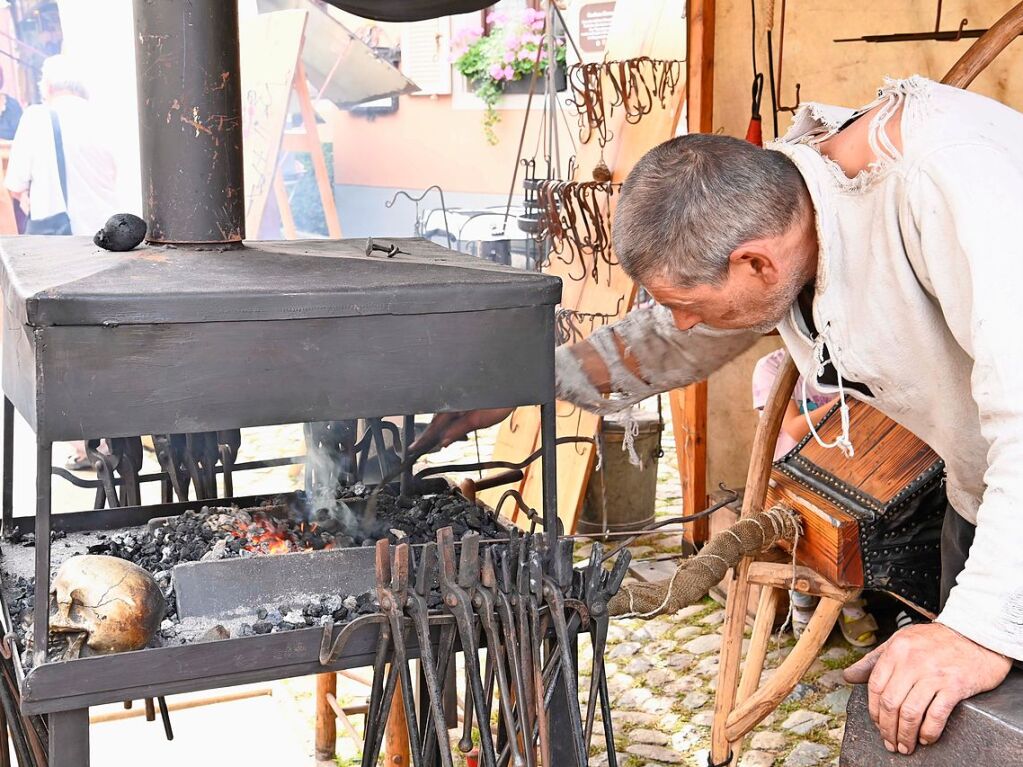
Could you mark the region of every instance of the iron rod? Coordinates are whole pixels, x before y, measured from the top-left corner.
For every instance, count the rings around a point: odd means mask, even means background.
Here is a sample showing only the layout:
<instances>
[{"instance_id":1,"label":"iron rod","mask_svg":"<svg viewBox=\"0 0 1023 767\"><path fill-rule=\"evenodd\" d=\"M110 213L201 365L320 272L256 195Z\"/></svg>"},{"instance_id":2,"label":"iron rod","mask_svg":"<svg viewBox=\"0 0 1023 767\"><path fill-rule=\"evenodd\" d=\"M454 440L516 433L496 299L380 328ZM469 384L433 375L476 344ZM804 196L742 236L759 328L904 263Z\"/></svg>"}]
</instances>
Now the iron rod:
<instances>
[{"instance_id":1,"label":"iron rod","mask_svg":"<svg viewBox=\"0 0 1023 767\"><path fill-rule=\"evenodd\" d=\"M541 405L542 465L544 530L549 547L554 547L558 536L557 485L557 469L556 406L554 401L548 401Z\"/></svg>"}]
</instances>

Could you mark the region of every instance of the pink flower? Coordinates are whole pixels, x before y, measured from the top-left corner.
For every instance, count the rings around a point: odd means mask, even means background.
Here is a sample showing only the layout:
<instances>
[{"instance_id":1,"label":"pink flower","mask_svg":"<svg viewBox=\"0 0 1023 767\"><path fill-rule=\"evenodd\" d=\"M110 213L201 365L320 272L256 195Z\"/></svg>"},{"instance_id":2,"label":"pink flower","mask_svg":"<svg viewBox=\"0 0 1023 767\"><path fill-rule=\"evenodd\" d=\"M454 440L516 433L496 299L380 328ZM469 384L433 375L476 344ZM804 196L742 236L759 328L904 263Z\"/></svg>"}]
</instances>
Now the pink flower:
<instances>
[{"instance_id":1,"label":"pink flower","mask_svg":"<svg viewBox=\"0 0 1023 767\"><path fill-rule=\"evenodd\" d=\"M515 61L516 57L516 52L513 50L506 50L503 57L504 62L511 62Z\"/></svg>"},{"instance_id":2,"label":"pink flower","mask_svg":"<svg viewBox=\"0 0 1023 767\"><path fill-rule=\"evenodd\" d=\"M492 64L489 70L489 74L492 79L499 81L505 79L505 69L499 64Z\"/></svg>"},{"instance_id":3,"label":"pink flower","mask_svg":"<svg viewBox=\"0 0 1023 767\"><path fill-rule=\"evenodd\" d=\"M523 42L526 44L539 45L543 42L543 38L539 35L534 34L534 35L525 36Z\"/></svg>"},{"instance_id":4,"label":"pink flower","mask_svg":"<svg viewBox=\"0 0 1023 767\"><path fill-rule=\"evenodd\" d=\"M496 11L487 15L486 20L488 24L496 26L504 26L508 21L508 17L506 13L498 11Z\"/></svg>"},{"instance_id":5,"label":"pink flower","mask_svg":"<svg viewBox=\"0 0 1023 767\"><path fill-rule=\"evenodd\" d=\"M533 22L528 25L530 29L537 32L542 31L545 27L545 19L541 18Z\"/></svg>"},{"instance_id":6,"label":"pink flower","mask_svg":"<svg viewBox=\"0 0 1023 767\"><path fill-rule=\"evenodd\" d=\"M515 73L514 68L509 65L504 67L503 72L504 77L506 80L510 80L514 79Z\"/></svg>"},{"instance_id":7,"label":"pink flower","mask_svg":"<svg viewBox=\"0 0 1023 767\"><path fill-rule=\"evenodd\" d=\"M526 61L531 60L535 58L535 50L531 50L525 47L520 49L518 53L518 59Z\"/></svg>"}]
</instances>

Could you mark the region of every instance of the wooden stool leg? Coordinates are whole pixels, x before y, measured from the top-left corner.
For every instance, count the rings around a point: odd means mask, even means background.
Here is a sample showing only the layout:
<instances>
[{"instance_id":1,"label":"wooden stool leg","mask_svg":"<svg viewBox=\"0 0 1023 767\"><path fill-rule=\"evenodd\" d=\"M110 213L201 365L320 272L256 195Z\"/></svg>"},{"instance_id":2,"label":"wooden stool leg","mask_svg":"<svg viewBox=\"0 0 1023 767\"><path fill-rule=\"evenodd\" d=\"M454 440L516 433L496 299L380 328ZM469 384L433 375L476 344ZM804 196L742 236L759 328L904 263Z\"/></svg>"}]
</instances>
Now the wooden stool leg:
<instances>
[{"instance_id":1,"label":"wooden stool leg","mask_svg":"<svg viewBox=\"0 0 1023 767\"><path fill-rule=\"evenodd\" d=\"M386 727L384 744L385 764L391 767L408 767L411 763L408 726L403 707L401 683L399 678L391 703L391 707Z\"/></svg>"},{"instance_id":2,"label":"wooden stool leg","mask_svg":"<svg viewBox=\"0 0 1023 767\"><path fill-rule=\"evenodd\" d=\"M747 651L736 697L736 704L740 705L752 695L758 685L765 661L773 626L780 591L772 587L762 586L749 647ZM742 737L731 742L730 747L734 759L737 763L741 753Z\"/></svg>"},{"instance_id":3,"label":"wooden stool leg","mask_svg":"<svg viewBox=\"0 0 1023 767\"><path fill-rule=\"evenodd\" d=\"M315 705L315 755L317 760L324 761L332 761L335 757L337 732L336 727L336 715L329 702L328 695L336 697L337 689L337 677L334 672L316 675Z\"/></svg>"},{"instance_id":4,"label":"wooden stool leg","mask_svg":"<svg viewBox=\"0 0 1023 767\"><path fill-rule=\"evenodd\" d=\"M770 713L788 696L816 658L831 632L846 600L822 596L809 623L792 650L766 683L728 713L721 733L726 741L731 742L740 740Z\"/></svg>"},{"instance_id":5,"label":"wooden stool leg","mask_svg":"<svg viewBox=\"0 0 1023 767\"><path fill-rule=\"evenodd\" d=\"M711 762L715 765L727 765L733 763L728 739L725 732L726 719L735 706L741 658L741 647L749 597L750 585L747 575L749 560L748 556L740 562L728 586L722 646L720 652L716 695L711 737Z\"/></svg>"}]
</instances>

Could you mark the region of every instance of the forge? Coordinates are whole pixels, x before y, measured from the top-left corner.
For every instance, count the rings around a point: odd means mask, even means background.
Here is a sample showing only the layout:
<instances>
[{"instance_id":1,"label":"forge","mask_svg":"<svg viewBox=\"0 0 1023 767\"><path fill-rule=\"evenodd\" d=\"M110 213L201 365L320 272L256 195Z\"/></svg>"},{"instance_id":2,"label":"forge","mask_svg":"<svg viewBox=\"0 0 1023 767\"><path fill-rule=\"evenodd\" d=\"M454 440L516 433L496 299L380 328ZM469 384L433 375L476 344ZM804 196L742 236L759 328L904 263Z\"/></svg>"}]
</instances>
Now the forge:
<instances>
[{"instance_id":1,"label":"forge","mask_svg":"<svg viewBox=\"0 0 1023 767\"><path fill-rule=\"evenodd\" d=\"M489 264L418 239L382 238L376 250L364 240L245 242L236 7L232 2L153 3L135 3L142 159L149 241L129 253L107 253L87 238L15 237L0 241L0 284L4 296L2 365L4 462L2 469L3 650L15 677L3 696L8 716L27 715L45 723L41 741L49 767L88 766L88 706L370 665L377 649L379 626L366 624L348 638L342 654L325 667L319 657L325 628L337 632L361 612L373 580L371 541L381 536L416 540L417 529L358 536L346 529L298 529L288 516L317 485L359 485L366 439L405 462L416 414L538 404L542 413L543 533L552 545L558 537L554 424L554 309L562 293L559 279ZM141 651L63 659L50 653L46 604L54 570L68 556L91 551L124 556L183 588L172 607L205 624L239 618L217 641L197 641L201 635L162 636ZM168 537L152 538L186 520L238 512L276 514L292 553L275 554L232 544L239 536L220 530L198 550L164 560ZM88 440L99 466L95 508L54 515L50 483L68 475L51 464L54 441ZM298 456L245 463L235 462L242 427L305 423L309 455L329 455L327 463ZM433 513L461 497L443 482L416 479L407 465L387 493L436 523L418 532L422 541L459 516ZM235 497L232 476L250 467L306 462L306 489L267 497ZM13 507L13 451L33 450L38 473L35 510ZM297 617L262 633L253 630L260 613L286 604ZM140 474L140 435L152 435L163 471ZM138 489L145 481L162 484L162 504L140 505ZM14 410L31 425L34 444L14 444ZM478 531L487 536L501 523L474 504ZM203 121L204 130L167 116L170 106ZM357 433L358 420L369 425L369 439ZM25 612L32 613L31 636L25 635ZM382 417L395 417L399 425L383 426ZM554 700L552 718L567 707ZM300 580L305 594L287 590ZM220 555L202 559L219 545Z\"/></svg>"}]
</instances>

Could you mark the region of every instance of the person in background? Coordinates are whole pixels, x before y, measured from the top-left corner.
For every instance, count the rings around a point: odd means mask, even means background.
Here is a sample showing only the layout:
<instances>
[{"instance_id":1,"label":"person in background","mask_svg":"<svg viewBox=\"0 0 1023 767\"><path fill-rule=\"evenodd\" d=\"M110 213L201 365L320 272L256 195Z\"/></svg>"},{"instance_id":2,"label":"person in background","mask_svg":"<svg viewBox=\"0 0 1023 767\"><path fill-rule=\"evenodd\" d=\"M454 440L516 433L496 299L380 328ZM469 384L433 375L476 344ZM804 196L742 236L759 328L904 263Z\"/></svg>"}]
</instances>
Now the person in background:
<instances>
[{"instance_id":1,"label":"person in background","mask_svg":"<svg viewBox=\"0 0 1023 767\"><path fill-rule=\"evenodd\" d=\"M813 416L815 427L836 402L838 398L820 391L810 381L806 382L804 399L804 379L799 377L785 413L774 452L774 460L778 461L803 441L810 433L810 426L806 413L817 413ZM862 648L876 645L877 623L873 616L865 611L863 598L857 598L844 605L838 625L845 639L853 646ZM752 377L753 408L761 414L766 405L773 385L782 368L786 350L779 349L757 360ZM819 601L818 597L791 590L789 596L792 605L791 624L794 636L799 637L808 624Z\"/></svg>"},{"instance_id":2,"label":"person in background","mask_svg":"<svg viewBox=\"0 0 1023 767\"><path fill-rule=\"evenodd\" d=\"M115 186L116 170L114 155L107 143L103 119L93 109L74 62L64 55L55 55L43 61L39 86L44 103L30 106L25 110L14 136L5 182L5 186L29 218L26 229L27 234L58 234L93 235L116 210Z\"/></svg>"},{"instance_id":3,"label":"person in background","mask_svg":"<svg viewBox=\"0 0 1023 767\"><path fill-rule=\"evenodd\" d=\"M0 67L0 140L12 140L22 117L23 110L21 105L15 98L4 91L4 70Z\"/></svg>"},{"instance_id":4,"label":"person in background","mask_svg":"<svg viewBox=\"0 0 1023 767\"><path fill-rule=\"evenodd\" d=\"M114 155L106 140L103 120L93 109L74 62L66 56L58 55L46 59L42 65L39 87L44 103L26 108L15 132L4 184L27 217L26 234L93 235L116 210L115 186L116 170ZM91 469L83 442L76 442L65 466L73 470Z\"/></svg>"},{"instance_id":5,"label":"person in background","mask_svg":"<svg viewBox=\"0 0 1023 767\"><path fill-rule=\"evenodd\" d=\"M4 91L4 72L0 67L0 140L9 142L13 139L22 116L23 110L19 101ZM12 207L18 234L25 232L27 217L19 205L14 204Z\"/></svg>"}]
</instances>

